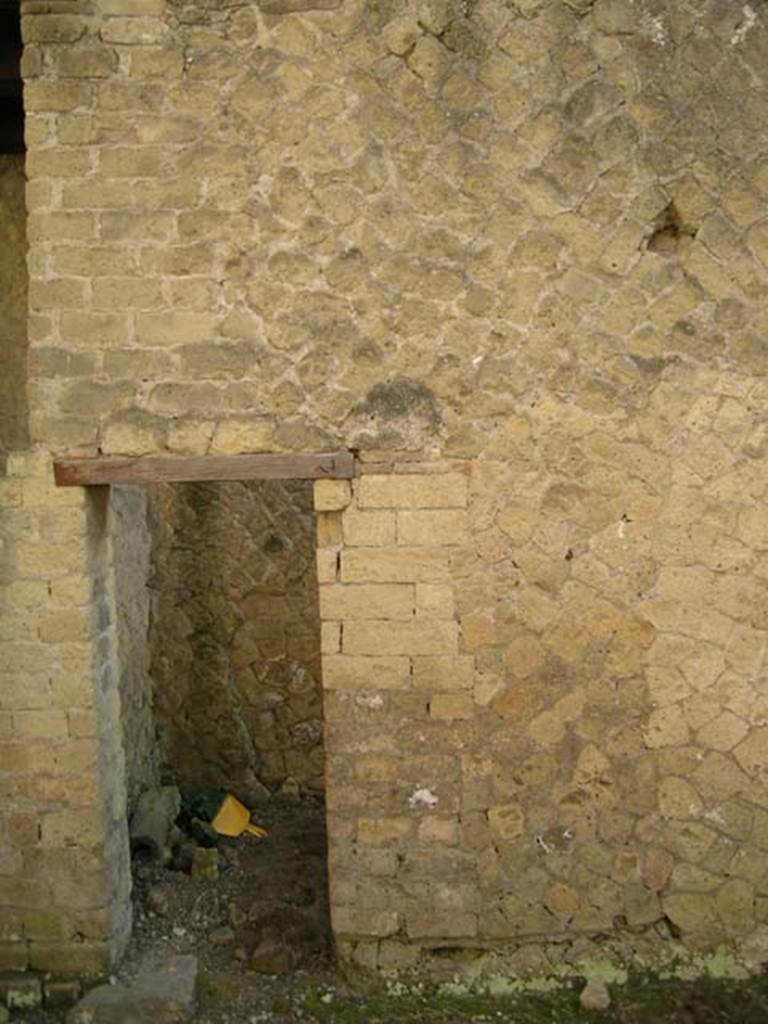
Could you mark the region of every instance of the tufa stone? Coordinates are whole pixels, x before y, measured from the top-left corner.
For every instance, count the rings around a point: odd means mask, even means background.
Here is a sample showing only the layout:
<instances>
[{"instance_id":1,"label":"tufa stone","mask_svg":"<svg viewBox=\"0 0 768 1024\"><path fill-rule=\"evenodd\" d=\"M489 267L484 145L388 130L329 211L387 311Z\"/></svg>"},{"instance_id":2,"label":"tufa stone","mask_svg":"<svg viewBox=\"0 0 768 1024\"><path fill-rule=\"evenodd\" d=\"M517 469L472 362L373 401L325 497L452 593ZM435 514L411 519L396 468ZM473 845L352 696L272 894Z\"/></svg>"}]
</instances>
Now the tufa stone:
<instances>
[{"instance_id":1,"label":"tufa stone","mask_svg":"<svg viewBox=\"0 0 768 1024\"><path fill-rule=\"evenodd\" d=\"M579 1000L583 1009L590 1011L598 1011L605 1010L610 1006L611 1000L609 991L606 985L602 982L594 980L588 980L580 995Z\"/></svg>"}]
</instances>

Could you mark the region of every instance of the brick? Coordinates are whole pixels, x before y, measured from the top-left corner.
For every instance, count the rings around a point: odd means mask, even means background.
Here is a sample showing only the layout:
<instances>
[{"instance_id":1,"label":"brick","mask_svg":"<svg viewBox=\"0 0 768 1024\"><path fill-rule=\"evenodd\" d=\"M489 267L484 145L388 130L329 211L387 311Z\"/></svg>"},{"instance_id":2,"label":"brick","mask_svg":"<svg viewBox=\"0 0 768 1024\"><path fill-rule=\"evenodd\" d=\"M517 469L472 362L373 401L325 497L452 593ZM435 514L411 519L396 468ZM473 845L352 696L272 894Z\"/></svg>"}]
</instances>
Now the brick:
<instances>
[{"instance_id":1,"label":"brick","mask_svg":"<svg viewBox=\"0 0 768 1024\"><path fill-rule=\"evenodd\" d=\"M133 17L162 16L165 11L166 0L100 0L100 9L104 15L118 15L126 17Z\"/></svg>"},{"instance_id":2,"label":"brick","mask_svg":"<svg viewBox=\"0 0 768 1024\"><path fill-rule=\"evenodd\" d=\"M94 846L103 841L104 837L103 826L99 811L86 809L76 811L70 810L61 812L44 813L41 818L42 838L43 844L49 846L66 846L71 845Z\"/></svg>"},{"instance_id":3,"label":"brick","mask_svg":"<svg viewBox=\"0 0 768 1024\"><path fill-rule=\"evenodd\" d=\"M438 843L452 846L457 844L459 835L459 823L456 817L445 818L431 815L422 819L419 824L418 835L420 842L427 844Z\"/></svg>"},{"instance_id":4,"label":"brick","mask_svg":"<svg viewBox=\"0 0 768 1024\"><path fill-rule=\"evenodd\" d=\"M117 53L109 47L98 46L82 47L75 49L64 49L54 57L54 67L57 74L60 78L108 78L116 71L118 62Z\"/></svg>"},{"instance_id":5,"label":"brick","mask_svg":"<svg viewBox=\"0 0 768 1024\"><path fill-rule=\"evenodd\" d=\"M412 823L410 819L403 817L382 817L372 818L359 818L357 828L357 834L358 842L364 845L379 846L402 840L412 832Z\"/></svg>"},{"instance_id":6,"label":"brick","mask_svg":"<svg viewBox=\"0 0 768 1024\"><path fill-rule=\"evenodd\" d=\"M130 316L124 314L90 313L64 311L61 315L61 337L76 347L92 345L97 348L129 344L132 332Z\"/></svg>"},{"instance_id":7,"label":"brick","mask_svg":"<svg viewBox=\"0 0 768 1024\"><path fill-rule=\"evenodd\" d=\"M73 183L64 185L62 196L62 205L66 208L78 208L87 210L132 207L134 203L134 193L132 183L127 181L112 181L101 179L93 182L78 184Z\"/></svg>"},{"instance_id":8,"label":"brick","mask_svg":"<svg viewBox=\"0 0 768 1024\"><path fill-rule=\"evenodd\" d=\"M181 77L184 67L183 53L179 50L170 48L164 50L157 47L150 47L143 49L137 47L131 51L129 61L129 72L132 77L167 80Z\"/></svg>"},{"instance_id":9,"label":"brick","mask_svg":"<svg viewBox=\"0 0 768 1024\"><path fill-rule=\"evenodd\" d=\"M358 503L360 508L430 509L449 508L465 508L467 504L467 478L461 474L409 475L372 475L363 475L358 484Z\"/></svg>"},{"instance_id":10,"label":"brick","mask_svg":"<svg viewBox=\"0 0 768 1024\"><path fill-rule=\"evenodd\" d=\"M136 329L137 342L142 345L178 345L209 341L216 330L216 317L211 314L203 314L172 311L174 312L141 315L137 318Z\"/></svg>"},{"instance_id":11,"label":"brick","mask_svg":"<svg viewBox=\"0 0 768 1024\"><path fill-rule=\"evenodd\" d=\"M48 241L78 241L94 238L96 231L96 218L92 212L57 212L43 214L31 212L27 222L27 236L30 243L44 239Z\"/></svg>"},{"instance_id":12,"label":"brick","mask_svg":"<svg viewBox=\"0 0 768 1024\"><path fill-rule=\"evenodd\" d=\"M363 782L389 781L397 778L402 768L402 758L392 755L364 755L357 759L355 766L355 776Z\"/></svg>"},{"instance_id":13,"label":"brick","mask_svg":"<svg viewBox=\"0 0 768 1024\"><path fill-rule=\"evenodd\" d=\"M68 13L46 13L33 15L25 14L22 18L22 28L23 38L26 45L42 42L61 43L71 43L80 39L86 33L86 21L82 16Z\"/></svg>"},{"instance_id":14,"label":"brick","mask_svg":"<svg viewBox=\"0 0 768 1024\"><path fill-rule=\"evenodd\" d=\"M40 838L40 831L39 816L36 812L24 811L16 811L9 814L7 825L8 836L13 846L18 847L27 847L36 845Z\"/></svg>"},{"instance_id":15,"label":"brick","mask_svg":"<svg viewBox=\"0 0 768 1024\"><path fill-rule=\"evenodd\" d=\"M96 309L112 310L117 309L149 309L163 304L162 293L159 281L149 278L116 277L99 279L93 284L93 304Z\"/></svg>"},{"instance_id":16,"label":"brick","mask_svg":"<svg viewBox=\"0 0 768 1024\"><path fill-rule=\"evenodd\" d=\"M411 685L411 670L409 658L403 657L354 657L346 655L324 656L322 664L323 685L328 690L359 690L364 689L379 690L402 689Z\"/></svg>"},{"instance_id":17,"label":"brick","mask_svg":"<svg viewBox=\"0 0 768 1024\"><path fill-rule=\"evenodd\" d=\"M397 511L397 538L399 544L438 546L462 544L468 540L467 513L462 509L418 510Z\"/></svg>"},{"instance_id":18,"label":"brick","mask_svg":"<svg viewBox=\"0 0 768 1024\"><path fill-rule=\"evenodd\" d=\"M133 122L140 144L176 144L194 141L201 131L199 122L196 118L177 116L154 116L142 117L135 115ZM179 232L182 237L194 237L197 232L186 229L195 217L195 212L179 218ZM222 220L229 219L227 214L218 219ZM241 229L243 224L239 222Z\"/></svg>"},{"instance_id":19,"label":"brick","mask_svg":"<svg viewBox=\"0 0 768 1024\"><path fill-rule=\"evenodd\" d=\"M321 622L321 651L323 655L332 655L340 653L341 647L341 623L337 622Z\"/></svg>"},{"instance_id":20,"label":"brick","mask_svg":"<svg viewBox=\"0 0 768 1024\"><path fill-rule=\"evenodd\" d=\"M394 544L396 537L396 525L395 513L391 511L360 511L354 508L348 508L343 515L342 526L345 544L352 546L381 546Z\"/></svg>"},{"instance_id":21,"label":"brick","mask_svg":"<svg viewBox=\"0 0 768 1024\"><path fill-rule=\"evenodd\" d=\"M24 46L21 63L21 74L24 81L38 77L43 73L44 61L43 57L44 53L44 48L31 42Z\"/></svg>"},{"instance_id":22,"label":"brick","mask_svg":"<svg viewBox=\"0 0 768 1024\"><path fill-rule=\"evenodd\" d=\"M92 738L97 736L97 725L94 712L90 709L81 709L79 710L71 710L68 714L68 722L69 732L72 737L79 738Z\"/></svg>"},{"instance_id":23,"label":"brick","mask_svg":"<svg viewBox=\"0 0 768 1024\"><path fill-rule=\"evenodd\" d=\"M145 242L164 242L172 239L175 232L175 216L168 212L156 212L151 215L125 211L106 211L100 214L100 237L105 242L120 242L138 240ZM141 264L141 272L150 278L153 274L174 272L159 264L157 260L150 261L144 253ZM176 248L166 251L166 259L170 261L172 253L176 252Z\"/></svg>"},{"instance_id":24,"label":"brick","mask_svg":"<svg viewBox=\"0 0 768 1024\"><path fill-rule=\"evenodd\" d=\"M116 16L104 19L101 31L101 37L105 43L112 44L145 46L163 42L168 35L169 30L161 18L147 16L131 17L120 17Z\"/></svg>"},{"instance_id":25,"label":"brick","mask_svg":"<svg viewBox=\"0 0 768 1024\"><path fill-rule=\"evenodd\" d=\"M38 1004L34 1001L34 994L35 986L40 984L39 978L23 977L9 978L0 978L0 998L6 1003L13 1007L33 1007ZM25 940L14 942L0 942L0 971L9 972L25 972L29 965L28 945ZM22 999L19 1003L17 994L22 994Z\"/></svg>"},{"instance_id":26,"label":"brick","mask_svg":"<svg viewBox=\"0 0 768 1024\"><path fill-rule=\"evenodd\" d=\"M404 547L395 549L360 548L342 551L341 580L346 583L369 582L437 582L448 578L448 554L443 550L431 548L411 548Z\"/></svg>"},{"instance_id":27,"label":"brick","mask_svg":"<svg viewBox=\"0 0 768 1024\"><path fill-rule=\"evenodd\" d=\"M468 719L474 716L474 706L471 694L460 692L434 694L430 702L430 716L439 719Z\"/></svg>"},{"instance_id":28,"label":"brick","mask_svg":"<svg viewBox=\"0 0 768 1024\"><path fill-rule=\"evenodd\" d=\"M97 124L92 114L83 112L69 114L63 113L58 115L56 123L56 137L58 142L63 145L88 145L96 141L99 136Z\"/></svg>"},{"instance_id":29,"label":"brick","mask_svg":"<svg viewBox=\"0 0 768 1024\"><path fill-rule=\"evenodd\" d=\"M4 709L26 710L46 708L50 706L51 698L47 672L33 674L24 669L11 673L0 673L0 702Z\"/></svg>"},{"instance_id":30,"label":"brick","mask_svg":"<svg viewBox=\"0 0 768 1024\"><path fill-rule=\"evenodd\" d=\"M338 573L338 561L339 557L337 551L333 549L320 548L316 552L316 562L318 583L322 584L336 581Z\"/></svg>"},{"instance_id":31,"label":"brick","mask_svg":"<svg viewBox=\"0 0 768 1024\"><path fill-rule=\"evenodd\" d=\"M5 908L18 909L24 911L29 911L35 909L43 909L51 905L51 896L48 886L40 880L8 877L0 877L0 904Z\"/></svg>"},{"instance_id":32,"label":"brick","mask_svg":"<svg viewBox=\"0 0 768 1024\"><path fill-rule=\"evenodd\" d=\"M417 615L429 618L445 618L450 619L454 617L454 597L453 586L446 584L435 584L417 583L415 590Z\"/></svg>"},{"instance_id":33,"label":"brick","mask_svg":"<svg viewBox=\"0 0 768 1024\"><path fill-rule=\"evenodd\" d=\"M78 980L59 980L47 978L44 982L44 1000L46 1007L61 1008L69 1008L79 1001L82 993L82 986Z\"/></svg>"},{"instance_id":34,"label":"brick","mask_svg":"<svg viewBox=\"0 0 768 1024\"><path fill-rule=\"evenodd\" d=\"M214 247L207 243L195 243L191 245L176 245L145 249L141 255L141 267L146 272L174 276L185 276L195 274L212 274L215 262L215 254ZM152 239L153 235L147 233L147 226L138 232L138 237ZM159 219L159 214L149 219L153 222ZM106 214L102 219L102 224L106 222ZM125 225L130 225L130 217ZM108 216L115 217L120 216L115 214ZM172 215L165 215L172 219Z\"/></svg>"},{"instance_id":35,"label":"brick","mask_svg":"<svg viewBox=\"0 0 768 1024\"><path fill-rule=\"evenodd\" d=\"M370 621L350 621L345 624L343 639L343 653L354 655L397 655L448 654L455 653L458 648L458 625L453 622L424 620L406 623L387 620Z\"/></svg>"},{"instance_id":36,"label":"brick","mask_svg":"<svg viewBox=\"0 0 768 1024\"><path fill-rule=\"evenodd\" d=\"M349 480L325 480L314 480L314 507L317 512L340 511L347 507L351 499L351 490Z\"/></svg>"},{"instance_id":37,"label":"brick","mask_svg":"<svg viewBox=\"0 0 768 1024\"><path fill-rule=\"evenodd\" d=\"M409 620L413 618L414 604L414 587L408 584L375 584L345 585L320 586L320 613L323 618L347 620L364 619L386 619Z\"/></svg>"},{"instance_id":38,"label":"brick","mask_svg":"<svg viewBox=\"0 0 768 1024\"><path fill-rule=\"evenodd\" d=\"M33 643L8 643L3 645L3 670L10 674L30 673L35 675L47 672L50 668L52 659L50 650Z\"/></svg>"},{"instance_id":39,"label":"brick","mask_svg":"<svg viewBox=\"0 0 768 1024\"><path fill-rule=\"evenodd\" d=\"M109 944L104 942L63 942L49 943L32 941L29 950L29 966L34 970L54 973L66 977L98 978L108 974L112 959Z\"/></svg>"},{"instance_id":40,"label":"brick","mask_svg":"<svg viewBox=\"0 0 768 1024\"><path fill-rule=\"evenodd\" d=\"M99 157L99 172L108 178L134 178L157 177L167 171L167 157L164 147L129 147L125 146L101 150ZM147 241L155 237L151 218L140 216L141 226L135 237L139 237Z\"/></svg>"},{"instance_id":41,"label":"brick","mask_svg":"<svg viewBox=\"0 0 768 1024\"><path fill-rule=\"evenodd\" d=\"M64 178L85 176L90 170L91 162L89 153L76 148L68 149L60 147L55 147L48 149L31 149L27 156L26 165L27 173L33 178L45 177Z\"/></svg>"},{"instance_id":42,"label":"brick","mask_svg":"<svg viewBox=\"0 0 768 1024\"><path fill-rule=\"evenodd\" d=\"M418 688L439 691L469 690L474 686L475 668L473 657L465 655L458 656L414 657L413 662L414 683Z\"/></svg>"},{"instance_id":43,"label":"brick","mask_svg":"<svg viewBox=\"0 0 768 1024\"><path fill-rule=\"evenodd\" d=\"M30 307L34 309L45 309L82 308L85 304L85 284L81 279L69 277L46 280L34 279L30 281L28 296Z\"/></svg>"},{"instance_id":44,"label":"brick","mask_svg":"<svg viewBox=\"0 0 768 1024\"><path fill-rule=\"evenodd\" d=\"M135 268L134 254L124 249L96 246L92 245L86 248L71 246L57 248L52 252L50 266L54 273L66 275L68 274L87 277L98 276L112 276L116 274L130 274Z\"/></svg>"},{"instance_id":45,"label":"brick","mask_svg":"<svg viewBox=\"0 0 768 1024\"><path fill-rule=\"evenodd\" d=\"M13 712L13 723L14 735L20 739L53 739L67 737L68 729L66 714L60 710L24 710Z\"/></svg>"},{"instance_id":46,"label":"brick","mask_svg":"<svg viewBox=\"0 0 768 1024\"><path fill-rule=\"evenodd\" d=\"M340 547L343 541L341 519L341 514L334 512L317 513L316 518L316 529L317 543L318 547L333 547L337 549Z\"/></svg>"},{"instance_id":47,"label":"brick","mask_svg":"<svg viewBox=\"0 0 768 1024\"><path fill-rule=\"evenodd\" d=\"M32 911L24 916L24 931L27 939L50 941L71 938L73 931L71 915L62 910L44 910Z\"/></svg>"},{"instance_id":48,"label":"brick","mask_svg":"<svg viewBox=\"0 0 768 1024\"><path fill-rule=\"evenodd\" d=\"M24 95L24 103L26 111L51 114L66 113L80 109L90 110L93 100L93 91L90 86L80 82L53 82L40 79L35 79L25 84Z\"/></svg>"},{"instance_id":49,"label":"brick","mask_svg":"<svg viewBox=\"0 0 768 1024\"><path fill-rule=\"evenodd\" d=\"M0 911L0 940L15 943L20 942L23 936L23 912L2 908Z\"/></svg>"},{"instance_id":50,"label":"brick","mask_svg":"<svg viewBox=\"0 0 768 1024\"><path fill-rule=\"evenodd\" d=\"M67 642L86 640L91 636L92 630L90 609L73 609L46 613L41 619L39 627L39 635L41 640L48 643Z\"/></svg>"}]
</instances>

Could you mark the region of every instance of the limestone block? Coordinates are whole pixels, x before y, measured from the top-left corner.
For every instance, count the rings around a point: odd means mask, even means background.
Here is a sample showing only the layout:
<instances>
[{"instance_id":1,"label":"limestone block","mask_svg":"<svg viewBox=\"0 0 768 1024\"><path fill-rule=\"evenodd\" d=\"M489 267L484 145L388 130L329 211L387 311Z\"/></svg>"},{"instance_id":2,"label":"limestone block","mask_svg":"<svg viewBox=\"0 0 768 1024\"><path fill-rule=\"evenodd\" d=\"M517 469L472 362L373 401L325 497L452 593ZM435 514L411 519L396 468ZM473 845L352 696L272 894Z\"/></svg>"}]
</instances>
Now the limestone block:
<instances>
[{"instance_id":1,"label":"limestone block","mask_svg":"<svg viewBox=\"0 0 768 1024\"><path fill-rule=\"evenodd\" d=\"M345 509L351 500L351 490L349 480L315 480L314 485L314 496L315 510L319 512L338 511Z\"/></svg>"},{"instance_id":2,"label":"limestone block","mask_svg":"<svg viewBox=\"0 0 768 1024\"><path fill-rule=\"evenodd\" d=\"M337 656L326 656L323 660L323 684L326 689L335 690L380 690L401 689L410 686L411 678L410 660L406 657L355 657L344 654Z\"/></svg>"},{"instance_id":3,"label":"limestone block","mask_svg":"<svg viewBox=\"0 0 768 1024\"><path fill-rule=\"evenodd\" d=\"M417 546L421 545L428 546L432 545L441 546L465 543L468 538L467 515L461 510L407 510L397 512L397 531L398 543Z\"/></svg>"},{"instance_id":4,"label":"limestone block","mask_svg":"<svg viewBox=\"0 0 768 1024\"><path fill-rule=\"evenodd\" d=\"M342 524L344 543L350 546L379 546L394 545L396 536L396 522L395 513L391 511L362 511L349 507L343 515Z\"/></svg>"},{"instance_id":5,"label":"limestone block","mask_svg":"<svg viewBox=\"0 0 768 1024\"><path fill-rule=\"evenodd\" d=\"M320 612L323 619L353 620L362 619L384 619L409 621L413 618L415 602L414 587L409 584L361 584L357 585L333 584L320 586Z\"/></svg>"},{"instance_id":6,"label":"limestone block","mask_svg":"<svg viewBox=\"0 0 768 1024\"><path fill-rule=\"evenodd\" d=\"M361 509L385 508L416 509L465 508L467 504L467 478L459 474L448 473L429 475L415 474L407 476L365 475L358 481L358 504Z\"/></svg>"},{"instance_id":7,"label":"limestone block","mask_svg":"<svg viewBox=\"0 0 768 1024\"><path fill-rule=\"evenodd\" d=\"M372 582L398 582L405 583L442 581L448 579L448 555L442 549L415 547L377 549L357 548L343 551L341 559L341 580L345 583Z\"/></svg>"},{"instance_id":8,"label":"limestone block","mask_svg":"<svg viewBox=\"0 0 768 1024\"><path fill-rule=\"evenodd\" d=\"M456 623L448 621L419 619L408 623L390 620L370 620L348 621L345 625L343 640L343 653L351 655L433 655L458 653L458 628Z\"/></svg>"}]
</instances>

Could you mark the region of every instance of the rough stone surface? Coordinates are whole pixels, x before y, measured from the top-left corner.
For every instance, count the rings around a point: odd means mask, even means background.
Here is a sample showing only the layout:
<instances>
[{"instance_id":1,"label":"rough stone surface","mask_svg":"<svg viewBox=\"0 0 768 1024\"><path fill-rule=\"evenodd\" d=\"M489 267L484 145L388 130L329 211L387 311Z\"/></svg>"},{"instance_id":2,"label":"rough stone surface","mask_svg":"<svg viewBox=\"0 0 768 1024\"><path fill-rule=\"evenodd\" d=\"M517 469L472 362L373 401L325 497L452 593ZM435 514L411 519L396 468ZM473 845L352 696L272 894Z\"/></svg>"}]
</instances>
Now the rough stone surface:
<instances>
[{"instance_id":1,"label":"rough stone surface","mask_svg":"<svg viewBox=\"0 0 768 1024\"><path fill-rule=\"evenodd\" d=\"M150 673L149 625L150 621L150 592L147 585L150 574L151 537L148 524L148 497L146 489L134 487L113 487L111 495L111 535L114 557L117 644L121 719L126 765L126 780L129 814L133 811L142 792L157 787L159 780L159 754L153 710L153 685Z\"/></svg>"},{"instance_id":2,"label":"rough stone surface","mask_svg":"<svg viewBox=\"0 0 768 1024\"><path fill-rule=\"evenodd\" d=\"M192 1019L195 1008L195 990L197 974L197 957L189 955L177 955L141 973L129 984L102 985L90 991L67 1015L67 1024L145 1024L150 1020L155 1024L181 1024Z\"/></svg>"},{"instance_id":3,"label":"rough stone surface","mask_svg":"<svg viewBox=\"0 0 768 1024\"><path fill-rule=\"evenodd\" d=\"M181 796L177 786L165 786L157 788L145 790L138 800L130 822L129 832L132 849L143 849L158 859L169 844L169 837L178 816L181 805Z\"/></svg>"},{"instance_id":4,"label":"rough stone surface","mask_svg":"<svg viewBox=\"0 0 768 1024\"><path fill-rule=\"evenodd\" d=\"M36 4L24 21L27 45L30 432L37 447L11 460L0 486L2 613L0 770L5 787L0 904L8 917L2 962L17 968L104 970L128 928L123 761L120 742L113 565L103 494L58 493L50 485L50 454L195 454L355 448L361 473L347 507L318 512L317 581L321 595L332 913L340 952L369 966L406 962L426 947L574 941L619 933L640 955L663 946L698 952L723 944L752 949L766 923L768 546L765 339L768 320L765 138L768 109L768 9L762 4L531 0L430 3L404 33L403 3L344 3L339 9L272 16L251 5L170 0L148 17L124 17L136 0L79 3L62 19ZM245 653L263 658L262 605L248 618ZM98 64L78 62L98 36L107 52ZM219 645L210 660L229 679Z\"/></svg>"},{"instance_id":5,"label":"rough stone surface","mask_svg":"<svg viewBox=\"0 0 768 1024\"><path fill-rule=\"evenodd\" d=\"M0 996L7 1007L13 1010L29 1010L41 1005L43 998L42 981L36 976L17 976L7 976L0 978Z\"/></svg>"},{"instance_id":6,"label":"rough stone surface","mask_svg":"<svg viewBox=\"0 0 768 1024\"><path fill-rule=\"evenodd\" d=\"M24 157L19 155L0 155L0 231L3 239L2 254L0 258L0 351L2 355L2 372L0 376L0 452L24 447L28 440L27 379L27 297L28 275L25 257L26 247L26 234Z\"/></svg>"},{"instance_id":7,"label":"rough stone surface","mask_svg":"<svg viewBox=\"0 0 768 1024\"><path fill-rule=\"evenodd\" d=\"M322 695L320 685L320 627L314 555L314 520L311 483L267 481L258 483L179 485L156 488L151 498L152 540L151 564L152 618L150 641L155 717L163 763L181 785L230 788L251 802L263 794L262 783L276 789L289 775L307 789L323 789Z\"/></svg>"}]
</instances>

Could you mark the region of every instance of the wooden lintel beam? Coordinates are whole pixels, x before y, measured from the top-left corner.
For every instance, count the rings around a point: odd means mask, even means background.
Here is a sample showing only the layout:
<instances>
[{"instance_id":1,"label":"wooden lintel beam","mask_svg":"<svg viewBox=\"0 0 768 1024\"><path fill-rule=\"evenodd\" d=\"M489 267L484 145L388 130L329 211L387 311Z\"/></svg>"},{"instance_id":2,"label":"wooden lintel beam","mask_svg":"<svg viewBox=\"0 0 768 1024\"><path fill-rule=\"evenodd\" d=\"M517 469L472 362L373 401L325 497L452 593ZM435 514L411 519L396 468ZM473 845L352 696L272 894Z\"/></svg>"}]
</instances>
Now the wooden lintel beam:
<instances>
[{"instance_id":1,"label":"wooden lintel beam","mask_svg":"<svg viewBox=\"0 0 768 1024\"><path fill-rule=\"evenodd\" d=\"M117 458L60 459L54 461L54 475L57 486L85 486L117 484L148 484L181 482L340 478L351 479L355 474L355 458L350 451L316 454L259 454Z\"/></svg>"}]
</instances>

